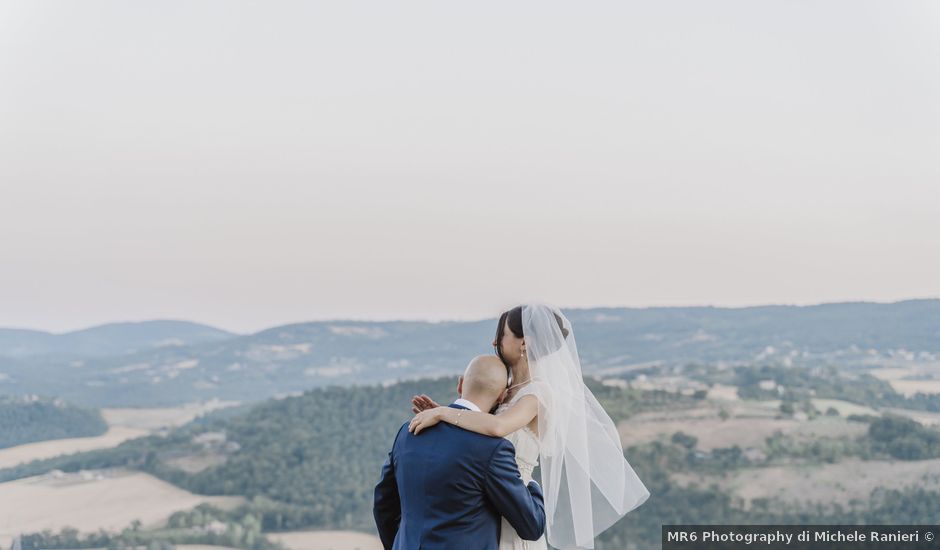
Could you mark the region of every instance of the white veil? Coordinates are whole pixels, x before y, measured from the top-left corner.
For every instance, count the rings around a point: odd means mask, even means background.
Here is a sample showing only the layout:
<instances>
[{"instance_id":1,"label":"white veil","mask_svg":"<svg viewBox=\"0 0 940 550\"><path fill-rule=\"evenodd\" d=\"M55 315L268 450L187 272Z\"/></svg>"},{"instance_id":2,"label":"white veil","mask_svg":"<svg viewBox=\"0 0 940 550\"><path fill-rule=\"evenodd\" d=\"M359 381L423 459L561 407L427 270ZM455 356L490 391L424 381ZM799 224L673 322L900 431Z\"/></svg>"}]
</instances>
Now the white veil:
<instances>
[{"instance_id":1,"label":"white veil","mask_svg":"<svg viewBox=\"0 0 940 550\"><path fill-rule=\"evenodd\" d=\"M548 542L552 546L563 550L594 549L594 538L626 514L646 501L650 494L624 456L618 433L612 420L583 382L581 367L571 324L558 308L542 304L525 304L522 311L522 323L531 381L531 390L539 400L538 423Z\"/></svg>"}]
</instances>

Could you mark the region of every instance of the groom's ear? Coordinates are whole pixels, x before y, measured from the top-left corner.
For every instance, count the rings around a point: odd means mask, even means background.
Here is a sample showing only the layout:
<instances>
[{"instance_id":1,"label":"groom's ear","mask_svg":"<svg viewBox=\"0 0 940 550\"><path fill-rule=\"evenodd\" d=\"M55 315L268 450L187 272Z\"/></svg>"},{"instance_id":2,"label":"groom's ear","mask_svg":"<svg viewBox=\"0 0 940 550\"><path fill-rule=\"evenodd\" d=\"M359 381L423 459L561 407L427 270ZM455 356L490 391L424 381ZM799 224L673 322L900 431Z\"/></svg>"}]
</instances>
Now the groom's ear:
<instances>
[{"instance_id":1,"label":"groom's ear","mask_svg":"<svg viewBox=\"0 0 940 550\"><path fill-rule=\"evenodd\" d=\"M462 392L463 376L459 376L458 380L457 389L457 393L461 398L462 396Z\"/></svg>"},{"instance_id":2,"label":"groom's ear","mask_svg":"<svg viewBox=\"0 0 940 550\"><path fill-rule=\"evenodd\" d=\"M497 398L496 403L497 405L502 404L504 400L506 397L508 390L508 388L504 388L501 392Z\"/></svg>"}]
</instances>

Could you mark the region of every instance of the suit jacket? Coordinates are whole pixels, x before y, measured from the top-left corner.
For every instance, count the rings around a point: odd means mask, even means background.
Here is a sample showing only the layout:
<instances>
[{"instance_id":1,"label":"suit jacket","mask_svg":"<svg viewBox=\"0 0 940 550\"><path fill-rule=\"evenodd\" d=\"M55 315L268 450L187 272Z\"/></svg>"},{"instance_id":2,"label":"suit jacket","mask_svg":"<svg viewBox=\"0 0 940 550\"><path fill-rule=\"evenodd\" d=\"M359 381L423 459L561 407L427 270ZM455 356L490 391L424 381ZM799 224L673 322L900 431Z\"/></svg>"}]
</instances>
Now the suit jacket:
<instances>
[{"instance_id":1,"label":"suit jacket","mask_svg":"<svg viewBox=\"0 0 940 550\"><path fill-rule=\"evenodd\" d=\"M375 487L373 514L385 550L497 549L501 522L500 517L505 517L522 539L536 540L544 533L545 519L542 491L536 482L524 485L517 467L514 446L506 439L482 435L442 422L416 436L408 431L408 422L401 427L382 470L380 481ZM465 408L458 405L449 405L454 408Z\"/></svg>"}]
</instances>

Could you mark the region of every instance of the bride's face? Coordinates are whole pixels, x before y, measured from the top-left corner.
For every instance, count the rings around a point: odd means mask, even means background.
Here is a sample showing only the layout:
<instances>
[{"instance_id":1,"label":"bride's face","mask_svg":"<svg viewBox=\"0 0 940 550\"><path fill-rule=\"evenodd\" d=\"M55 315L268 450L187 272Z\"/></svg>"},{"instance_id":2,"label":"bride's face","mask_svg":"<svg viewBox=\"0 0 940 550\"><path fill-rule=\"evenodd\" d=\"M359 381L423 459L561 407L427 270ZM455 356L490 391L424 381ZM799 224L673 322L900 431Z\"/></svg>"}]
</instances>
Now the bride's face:
<instances>
[{"instance_id":1,"label":"bride's face","mask_svg":"<svg viewBox=\"0 0 940 550\"><path fill-rule=\"evenodd\" d=\"M524 339L516 336L509 327L508 317L504 322L501 332L493 342L494 347L496 347L498 355L509 365L515 365L521 358Z\"/></svg>"}]
</instances>

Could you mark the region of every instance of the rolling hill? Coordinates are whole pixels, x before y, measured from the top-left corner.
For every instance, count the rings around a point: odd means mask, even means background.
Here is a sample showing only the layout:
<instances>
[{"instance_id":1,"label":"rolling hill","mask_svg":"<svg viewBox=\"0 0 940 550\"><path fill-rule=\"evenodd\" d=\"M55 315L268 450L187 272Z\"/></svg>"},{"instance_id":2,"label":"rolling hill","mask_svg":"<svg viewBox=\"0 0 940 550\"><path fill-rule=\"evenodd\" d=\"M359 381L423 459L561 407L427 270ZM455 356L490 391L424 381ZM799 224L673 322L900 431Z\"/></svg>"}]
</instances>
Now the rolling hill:
<instances>
[{"instance_id":1,"label":"rolling hill","mask_svg":"<svg viewBox=\"0 0 940 550\"><path fill-rule=\"evenodd\" d=\"M135 339L132 327L94 329L70 346L70 357L22 352L39 345L6 343L0 349L20 349L15 357L0 357L0 392L55 395L77 403L96 406L165 406L210 399L253 401L327 385L382 383L396 380L457 374L474 355L490 352L496 320L466 322L378 322L322 321L281 326L239 337L193 324L189 342L182 345L157 345L171 339L172 330ZM853 368L940 362L940 300L914 300L889 304L847 303L806 306L768 306L741 308L689 307L632 309L620 308L565 310L574 325L585 373L612 374L645 365L765 363L796 366L833 364Z\"/></svg>"},{"instance_id":2,"label":"rolling hill","mask_svg":"<svg viewBox=\"0 0 940 550\"><path fill-rule=\"evenodd\" d=\"M43 399L36 396L24 396L18 397L0 396L0 449L32 442L73 437L87 437L100 435L106 432L108 426L99 411L75 406L58 399Z\"/></svg>"},{"instance_id":3,"label":"rolling hill","mask_svg":"<svg viewBox=\"0 0 940 550\"><path fill-rule=\"evenodd\" d=\"M49 355L82 356L92 357L131 353L156 348L191 345L200 343L222 341L236 335L210 326L184 321L162 320L139 322L112 323L60 334L22 329L0 329L0 356L16 358Z\"/></svg>"},{"instance_id":4,"label":"rolling hill","mask_svg":"<svg viewBox=\"0 0 940 550\"><path fill-rule=\"evenodd\" d=\"M318 388L296 396L268 400L237 412L213 413L186 426L120 444L116 447L35 462L0 471L0 482L43 474L54 469L70 472L85 470L88 476L107 468L142 470L191 492L206 495L247 497L245 506L229 511L202 508L173 514L170 524L198 528L218 517L229 523L248 516L266 533L303 529L353 529L374 531L370 510L372 491L381 465L400 423L410 418L409 397L423 391L444 403L454 397L455 378L448 378L381 385ZM776 418L773 412L761 418L784 425L841 428L803 440L797 431L768 437L765 444L754 442L767 453L756 456L735 445L708 449L698 446L697 437L670 429L660 437L627 448L625 452L652 495L649 501L602 535L597 548L625 548L630 540L642 548L657 547L663 524L761 523L766 524L809 523L831 524L928 522L935 517L940 493L929 486L898 487L892 468L880 474L885 487L861 492L862 500L847 507L824 500L808 504L760 495L747 508L732 488L698 483L728 475L755 476L791 472L803 476L825 463L851 464L869 473L865 463L880 468L891 455L923 470L933 465L940 451L940 431L897 417L844 419L826 414L803 420ZM709 402L705 396L614 387L586 380L600 401L625 431L642 429L645 415L677 414L684 419L696 418L720 424L728 420L700 415L705 411L723 410L728 403ZM913 442L932 440L925 456L909 456ZM738 420L754 422L751 412L740 409ZM824 379L810 381L819 391L828 387ZM870 424L857 430L844 428L855 421Z\"/></svg>"}]
</instances>

